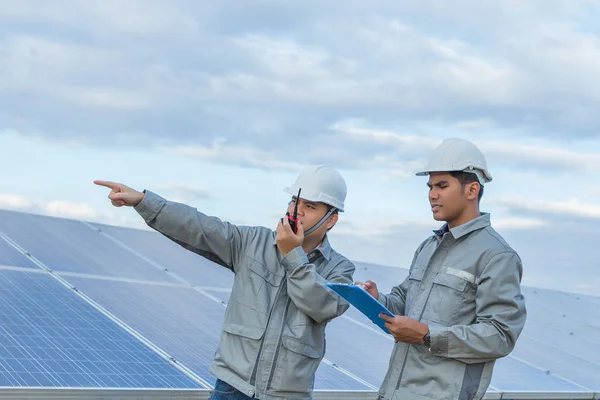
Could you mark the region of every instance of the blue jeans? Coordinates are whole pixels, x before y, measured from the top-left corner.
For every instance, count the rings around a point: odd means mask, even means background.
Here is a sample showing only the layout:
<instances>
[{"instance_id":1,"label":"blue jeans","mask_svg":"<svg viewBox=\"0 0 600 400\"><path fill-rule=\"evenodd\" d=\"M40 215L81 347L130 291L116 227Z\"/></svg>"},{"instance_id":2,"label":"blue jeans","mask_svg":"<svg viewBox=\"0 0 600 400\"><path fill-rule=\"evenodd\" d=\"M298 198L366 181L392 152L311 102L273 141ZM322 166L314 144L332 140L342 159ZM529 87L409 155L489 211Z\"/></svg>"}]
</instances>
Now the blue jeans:
<instances>
[{"instance_id":1,"label":"blue jeans","mask_svg":"<svg viewBox=\"0 0 600 400\"><path fill-rule=\"evenodd\" d=\"M253 397L249 397L245 394L236 389L232 386L225 382L219 379L217 379L214 390L212 390L210 400L245 400L255 398Z\"/></svg>"}]
</instances>

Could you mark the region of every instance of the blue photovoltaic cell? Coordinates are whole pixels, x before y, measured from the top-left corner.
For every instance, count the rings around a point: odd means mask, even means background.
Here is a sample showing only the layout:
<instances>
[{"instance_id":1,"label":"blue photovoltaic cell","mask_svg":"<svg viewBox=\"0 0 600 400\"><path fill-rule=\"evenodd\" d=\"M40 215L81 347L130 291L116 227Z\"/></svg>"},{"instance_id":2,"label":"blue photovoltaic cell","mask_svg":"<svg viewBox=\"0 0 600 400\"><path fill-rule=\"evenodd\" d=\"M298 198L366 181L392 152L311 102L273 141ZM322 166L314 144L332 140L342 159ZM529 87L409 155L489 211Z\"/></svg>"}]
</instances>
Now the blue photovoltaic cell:
<instances>
[{"instance_id":1,"label":"blue photovoltaic cell","mask_svg":"<svg viewBox=\"0 0 600 400\"><path fill-rule=\"evenodd\" d=\"M355 262L355 271L353 279L354 281L365 282L366 280L370 280L376 283L379 290L383 293L389 293L393 287L401 284L408 275L408 269L395 267L374 265L362 262Z\"/></svg>"},{"instance_id":2,"label":"blue photovoltaic cell","mask_svg":"<svg viewBox=\"0 0 600 400\"><path fill-rule=\"evenodd\" d=\"M212 288L206 288L206 292L215 297L219 299L226 304L230 301L229 300L231 293L229 289L229 291L210 289Z\"/></svg>"},{"instance_id":3,"label":"blue photovoltaic cell","mask_svg":"<svg viewBox=\"0 0 600 400\"><path fill-rule=\"evenodd\" d=\"M522 333L522 337L529 337L546 345L555 347L574 356L590 361L600 366L600 353L599 340L597 336L589 336L581 326L574 324L567 326L556 324L556 320L548 322L529 316L528 320ZM547 334L551 328L553 334Z\"/></svg>"},{"instance_id":4,"label":"blue photovoltaic cell","mask_svg":"<svg viewBox=\"0 0 600 400\"><path fill-rule=\"evenodd\" d=\"M322 362L319 366L316 372L314 390L350 390L371 391L373 389L363 384L357 380L329 365Z\"/></svg>"},{"instance_id":5,"label":"blue photovoltaic cell","mask_svg":"<svg viewBox=\"0 0 600 400\"><path fill-rule=\"evenodd\" d=\"M528 336L523 336L519 340L512 354L513 355L545 370L579 384L589 389L596 390L600 390L600 364L594 363L588 359L582 357L578 357L571 354L571 345L565 343L561 346L551 346L541 343L545 339L542 337L538 341ZM598 353L598 348L589 348L590 353Z\"/></svg>"},{"instance_id":6,"label":"blue photovoltaic cell","mask_svg":"<svg viewBox=\"0 0 600 400\"><path fill-rule=\"evenodd\" d=\"M187 287L178 287L139 283L96 280L90 278L68 277L66 279L119 318L123 319L133 328L211 384L215 384L215 379L208 371L219 342L225 310L223 305ZM324 365L318 372L315 384L320 389L334 389L343 386L349 389L358 389L365 390L369 388L330 366Z\"/></svg>"},{"instance_id":7,"label":"blue photovoltaic cell","mask_svg":"<svg viewBox=\"0 0 600 400\"><path fill-rule=\"evenodd\" d=\"M232 287L234 276L232 271L182 247L176 243L155 231L146 231L138 229L124 228L98 224L93 224L98 228L145 257L164 267L190 283L199 286Z\"/></svg>"},{"instance_id":8,"label":"blue photovoltaic cell","mask_svg":"<svg viewBox=\"0 0 600 400\"><path fill-rule=\"evenodd\" d=\"M571 392L584 391L583 389L564 380L528 365L508 356L497 361L494 368L491 385L502 391L509 391L513 392L522 391L566 391Z\"/></svg>"},{"instance_id":9,"label":"blue photovoltaic cell","mask_svg":"<svg viewBox=\"0 0 600 400\"><path fill-rule=\"evenodd\" d=\"M27 272L11 270L0 270L0 386L35 387L172 388L197 388L199 385L79 297L45 272Z\"/></svg>"},{"instance_id":10,"label":"blue photovoltaic cell","mask_svg":"<svg viewBox=\"0 0 600 400\"><path fill-rule=\"evenodd\" d=\"M0 268L0 385L17 386L172 387L195 387L195 383L119 327L43 272L36 272L34 264L0 239L0 265L31 268L31 273ZM80 222L0 210L0 231L56 271L87 273L156 283L99 279L63 274L65 278L141 334L210 383L215 383L208 370L219 340L225 307L175 280L127 250ZM523 287L529 316L524 331L512 355L497 361L492 383L498 390L512 392L586 392L584 386L598 392L600 354L600 298L543 289ZM352 306L343 317L332 320L327 329L327 351L325 358L374 386L379 387L387 368L394 341L344 318L349 317L374 329L379 329ZM233 279L231 272L181 247L155 232L96 225L116 240L193 284L216 288L231 288ZM357 262L354 280L372 279L385 294L405 279L409 270ZM315 386L316 390L370 390L366 386L326 363L322 363L317 372ZM229 299L229 292L210 290L210 294L225 302Z\"/></svg>"},{"instance_id":11,"label":"blue photovoltaic cell","mask_svg":"<svg viewBox=\"0 0 600 400\"><path fill-rule=\"evenodd\" d=\"M523 291L526 302L531 308L530 314L536 318L550 320L552 320L554 325L560 325L568 327L580 328L593 331L593 336L600 345L600 308L591 306L589 301L583 300L576 295L562 292L544 289L535 289L524 286Z\"/></svg>"},{"instance_id":12,"label":"blue photovoltaic cell","mask_svg":"<svg viewBox=\"0 0 600 400\"><path fill-rule=\"evenodd\" d=\"M139 257L124 249L81 222L77 221L0 210L0 230L15 242L43 263L52 270L104 275L138 279L168 281L176 281L164 272L144 261Z\"/></svg>"},{"instance_id":13,"label":"blue photovoltaic cell","mask_svg":"<svg viewBox=\"0 0 600 400\"><path fill-rule=\"evenodd\" d=\"M219 341L225 308L221 303L216 302L186 286L169 286L157 284L137 283L67 276L65 279L117 317L179 361L211 384L215 384L215 379L208 372L208 368L211 363Z\"/></svg>"},{"instance_id":14,"label":"blue photovoltaic cell","mask_svg":"<svg viewBox=\"0 0 600 400\"><path fill-rule=\"evenodd\" d=\"M584 301L583 303L583 307L591 307L592 309L596 309L597 312L600 312L600 297L596 297L589 295L577 295L577 297L578 297Z\"/></svg>"},{"instance_id":15,"label":"blue photovoltaic cell","mask_svg":"<svg viewBox=\"0 0 600 400\"><path fill-rule=\"evenodd\" d=\"M0 238L0 265L10 266L39 269L39 267L35 264L27 257L17 250L12 246L4 240Z\"/></svg>"},{"instance_id":16,"label":"blue photovoltaic cell","mask_svg":"<svg viewBox=\"0 0 600 400\"><path fill-rule=\"evenodd\" d=\"M381 384L388 368L388 363L394 344L392 337L383 333L380 335L352 322L343 316L334 319L326 326L327 348L325 357L334 363L376 387ZM380 329L373 324L373 328Z\"/></svg>"}]
</instances>

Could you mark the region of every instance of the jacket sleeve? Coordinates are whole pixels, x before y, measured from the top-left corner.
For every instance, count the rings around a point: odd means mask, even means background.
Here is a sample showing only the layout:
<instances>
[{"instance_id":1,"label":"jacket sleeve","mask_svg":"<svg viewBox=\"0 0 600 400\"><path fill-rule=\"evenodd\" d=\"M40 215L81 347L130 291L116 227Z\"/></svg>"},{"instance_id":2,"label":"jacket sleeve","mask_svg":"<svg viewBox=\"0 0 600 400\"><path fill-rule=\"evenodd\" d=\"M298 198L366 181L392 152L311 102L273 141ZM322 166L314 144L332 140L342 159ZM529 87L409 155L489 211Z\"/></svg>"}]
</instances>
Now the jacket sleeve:
<instances>
[{"instance_id":1,"label":"jacket sleeve","mask_svg":"<svg viewBox=\"0 0 600 400\"><path fill-rule=\"evenodd\" d=\"M522 274L522 263L518 255L512 251L508 251L496 255L489 261L479 278L476 296L476 323L469 325L458 325L447 327L436 325L430 325L431 349L432 354L443 357L456 359L466 363L479 363L497 359L508 355L513 349L526 321L526 308L520 285Z\"/></svg>"},{"instance_id":2,"label":"jacket sleeve","mask_svg":"<svg viewBox=\"0 0 600 400\"><path fill-rule=\"evenodd\" d=\"M146 191L143 200L134 208L149 226L185 248L218 263L219 264L233 270L237 262L238 255L242 253L242 229L232 224L222 221L215 217L211 217L199 212L195 208L179 203L169 201L150 191Z\"/></svg>"},{"instance_id":3,"label":"jacket sleeve","mask_svg":"<svg viewBox=\"0 0 600 400\"><path fill-rule=\"evenodd\" d=\"M405 311L406 298L407 294L408 286L408 276L401 284L396 286L392 288L391 292L388 294L379 293L378 301L382 304L395 315L403 316Z\"/></svg>"},{"instance_id":4,"label":"jacket sleeve","mask_svg":"<svg viewBox=\"0 0 600 400\"><path fill-rule=\"evenodd\" d=\"M282 258L282 262L287 272L287 290L289 296L297 308L309 316L318 323L325 323L342 314L349 308L349 303L326 286L326 282L351 284L355 268L354 264L344 258L340 260L334 269L334 274L327 280L317 273L314 264L309 262L308 258L301 247L297 247Z\"/></svg>"}]
</instances>

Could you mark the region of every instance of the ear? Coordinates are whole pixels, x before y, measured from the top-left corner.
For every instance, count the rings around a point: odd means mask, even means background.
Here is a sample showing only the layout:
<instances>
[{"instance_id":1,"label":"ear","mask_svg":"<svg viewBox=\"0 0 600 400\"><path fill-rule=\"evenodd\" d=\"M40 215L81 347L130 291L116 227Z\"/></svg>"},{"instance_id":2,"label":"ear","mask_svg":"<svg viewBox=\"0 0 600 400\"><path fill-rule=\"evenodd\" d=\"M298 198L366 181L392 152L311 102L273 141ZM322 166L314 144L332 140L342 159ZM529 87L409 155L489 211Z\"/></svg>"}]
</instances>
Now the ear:
<instances>
[{"instance_id":1,"label":"ear","mask_svg":"<svg viewBox=\"0 0 600 400\"><path fill-rule=\"evenodd\" d=\"M481 186L478 182L474 182L469 184L467 194L468 200L477 200Z\"/></svg>"},{"instance_id":2,"label":"ear","mask_svg":"<svg viewBox=\"0 0 600 400\"><path fill-rule=\"evenodd\" d=\"M328 219L326 223L327 230L331 229L337 222L338 220L338 215L336 214L332 214Z\"/></svg>"}]
</instances>

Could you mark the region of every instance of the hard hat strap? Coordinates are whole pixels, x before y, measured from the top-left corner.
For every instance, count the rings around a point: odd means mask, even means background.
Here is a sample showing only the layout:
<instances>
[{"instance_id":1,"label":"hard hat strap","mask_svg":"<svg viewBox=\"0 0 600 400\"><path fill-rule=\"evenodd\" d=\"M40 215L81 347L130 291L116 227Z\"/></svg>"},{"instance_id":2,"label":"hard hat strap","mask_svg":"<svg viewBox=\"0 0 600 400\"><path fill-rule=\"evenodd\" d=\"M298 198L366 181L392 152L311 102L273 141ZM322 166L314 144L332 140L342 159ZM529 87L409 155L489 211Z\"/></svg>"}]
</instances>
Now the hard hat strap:
<instances>
[{"instance_id":1,"label":"hard hat strap","mask_svg":"<svg viewBox=\"0 0 600 400\"><path fill-rule=\"evenodd\" d=\"M335 207L332 207L326 214L322 219L313 226L304 232L305 236L311 233L317 229L337 210Z\"/></svg>"}]
</instances>

